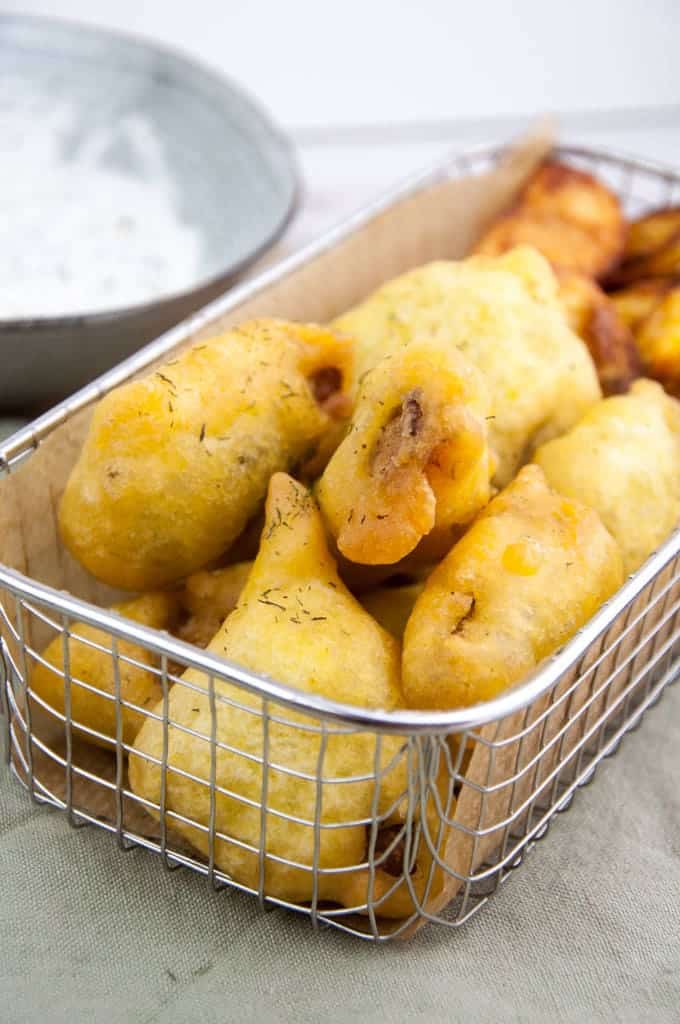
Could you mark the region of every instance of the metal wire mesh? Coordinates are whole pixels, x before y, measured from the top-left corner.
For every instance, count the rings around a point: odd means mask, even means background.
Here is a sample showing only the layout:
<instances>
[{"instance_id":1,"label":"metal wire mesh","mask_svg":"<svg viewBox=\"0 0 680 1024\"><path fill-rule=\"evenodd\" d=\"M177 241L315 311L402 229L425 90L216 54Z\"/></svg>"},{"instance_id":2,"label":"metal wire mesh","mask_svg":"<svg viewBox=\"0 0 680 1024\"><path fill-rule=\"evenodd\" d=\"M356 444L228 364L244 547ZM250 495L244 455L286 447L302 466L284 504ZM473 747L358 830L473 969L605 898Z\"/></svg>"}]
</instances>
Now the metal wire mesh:
<instances>
[{"instance_id":1,"label":"metal wire mesh","mask_svg":"<svg viewBox=\"0 0 680 1024\"><path fill-rule=\"evenodd\" d=\"M680 672L680 535L676 534L577 642L570 645L515 698L496 703L498 715L399 715L329 712L324 701L293 694L225 664L217 665L189 646L130 624L5 571L0 576L0 630L9 767L37 800L65 810L73 826L94 825L114 834L122 850L140 846L160 854L168 870L183 866L203 874L214 890L228 886L254 894L262 906L280 906L307 914L315 928L325 924L377 942L408 935L425 920L457 927L470 918L514 871L579 788L591 781L598 767ZM564 155L610 182L631 213L680 197L677 177L641 162L571 149ZM63 410L0 456L0 469L10 473L66 415ZM479 172L494 163L495 152L460 158L434 175ZM51 673L57 698L48 701L33 685L38 670ZM125 699L124 684L133 674L156 699ZM93 706L114 725L107 731L94 728L88 712ZM98 673L85 679L83 652L96 661ZM133 742L128 723L144 727ZM45 655L48 643L61 657Z\"/></svg>"}]
</instances>

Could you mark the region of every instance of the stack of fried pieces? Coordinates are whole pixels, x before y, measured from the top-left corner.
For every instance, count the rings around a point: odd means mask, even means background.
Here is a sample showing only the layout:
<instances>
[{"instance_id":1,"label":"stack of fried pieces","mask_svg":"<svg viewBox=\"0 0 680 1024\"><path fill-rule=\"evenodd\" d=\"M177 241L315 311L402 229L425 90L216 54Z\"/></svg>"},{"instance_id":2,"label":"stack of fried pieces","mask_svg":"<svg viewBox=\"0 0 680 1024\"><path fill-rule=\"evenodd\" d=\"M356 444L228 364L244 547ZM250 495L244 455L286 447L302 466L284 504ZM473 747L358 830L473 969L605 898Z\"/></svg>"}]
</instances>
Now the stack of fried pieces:
<instances>
[{"instance_id":1,"label":"stack of fried pieces","mask_svg":"<svg viewBox=\"0 0 680 1024\"><path fill-rule=\"evenodd\" d=\"M519 681L578 630L668 535L680 518L680 376L680 209L660 210L626 226L617 198L600 182L578 170L548 161L530 180L512 208L486 230L471 258L419 266L387 284L327 326L259 319L199 341L162 367L109 393L98 405L60 506L61 535L69 551L99 580L132 593L115 611L131 620L170 631L226 660L304 691L368 709L453 709L488 700ZM456 799L455 780L470 753L448 740L455 771L442 774L442 791L408 812L408 763L403 736L321 731L317 721L193 668L175 668L174 684L163 694L155 654L122 639L113 658L110 635L75 622L66 641L58 635L32 669L32 694L87 739L129 755L129 789L157 819L165 807L166 824L240 884L295 903L316 899L400 918L444 885L443 872L432 871ZM410 844L404 814L430 841Z\"/></svg>"}]
</instances>

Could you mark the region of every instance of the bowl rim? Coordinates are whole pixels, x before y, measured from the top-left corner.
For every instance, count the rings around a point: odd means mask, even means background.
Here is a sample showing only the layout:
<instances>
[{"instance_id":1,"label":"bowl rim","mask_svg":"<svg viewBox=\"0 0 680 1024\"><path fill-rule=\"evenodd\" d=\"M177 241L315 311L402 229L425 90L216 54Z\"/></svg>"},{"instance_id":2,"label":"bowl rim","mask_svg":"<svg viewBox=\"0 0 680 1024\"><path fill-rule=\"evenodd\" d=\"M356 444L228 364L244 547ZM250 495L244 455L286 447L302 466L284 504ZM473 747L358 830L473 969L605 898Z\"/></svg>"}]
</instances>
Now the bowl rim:
<instances>
[{"instance_id":1,"label":"bowl rim","mask_svg":"<svg viewBox=\"0 0 680 1024\"><path fill-rule=\"evenodd\" d=\"M149 39L142 34L93 24L75 18L6 12L0 10L0 30L13 24L30 29L45 28L98 38L113 38L129 48L156 55L202 78L220 91L230 93L240 105L255 116L264 130L278 146L285 161L289 182L289 194L278 219L261 242L213 274L200 278L190 287L171 292L166 292L146 301L101 310L30 317L7 318L0 315L0 334L32 333L36 331L114 324L118 320L149 314L214 289L221 284L227 289L231 281L259 260L282 236L300 207L302 192L302 177L298 158L292 140L274 120L265 107L242 86L207 62L186 53L175 46Z\"/></svg>"}]
</instances>

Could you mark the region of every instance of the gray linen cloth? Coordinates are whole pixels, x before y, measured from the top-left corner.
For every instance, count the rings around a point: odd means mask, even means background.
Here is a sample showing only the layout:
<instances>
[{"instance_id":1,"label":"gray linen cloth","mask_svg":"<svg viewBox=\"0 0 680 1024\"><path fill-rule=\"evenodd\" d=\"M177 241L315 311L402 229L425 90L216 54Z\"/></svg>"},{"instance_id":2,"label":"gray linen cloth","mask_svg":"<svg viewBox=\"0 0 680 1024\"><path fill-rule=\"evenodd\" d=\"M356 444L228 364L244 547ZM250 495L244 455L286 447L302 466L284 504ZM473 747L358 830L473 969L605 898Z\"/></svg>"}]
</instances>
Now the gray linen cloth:
<instances>
[{"instance_id":1,"label":"gray linen cloth","mask_svg":"<svg viewBox=\"0 0 680 1024\"><path fill-rule=\"evenodd\" d=\"M680 1018L680 686L674 686L646 717L640 730L626 738L617 756L602 765L592 785L580 793L508 884L462 929L428 926L410 943L377 947L326 929L315 935L307 919L279 911L262 913L255 900L240 894L212 893L202 878L183 871L167 872L158 858L139 849L123 854L110 836L91 828L72 830L62 813L36 806L4 768L0 766L0 1020L10 1022L173 1022L364 1021L497 1022L678 1022Z\"/></svg>"}]
</instances>

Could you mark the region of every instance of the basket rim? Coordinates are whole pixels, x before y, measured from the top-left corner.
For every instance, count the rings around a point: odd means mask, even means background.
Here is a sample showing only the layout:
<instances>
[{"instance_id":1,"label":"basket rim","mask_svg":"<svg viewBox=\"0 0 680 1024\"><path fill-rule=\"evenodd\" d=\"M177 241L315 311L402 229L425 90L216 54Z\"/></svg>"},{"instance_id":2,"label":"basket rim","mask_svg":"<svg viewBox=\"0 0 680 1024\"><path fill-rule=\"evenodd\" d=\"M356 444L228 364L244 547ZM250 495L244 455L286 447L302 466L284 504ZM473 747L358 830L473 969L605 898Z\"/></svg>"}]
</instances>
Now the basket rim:
<instances>
[{"instance_id":1,"label":"basket rim","mask_svg":"<svg viewBox=\"0 0 680 1024\"><path fill-rule=\"evenodd\" d=\"M412 735L462 732L477 729L525 709L539 697L550 691L632 602L680 553L680 530L679 526L664 544L627 581L572 638L535 668L516 685L489 700L463 708L445 711L395 710L391 711L358 707L295 688L180 640L167 633L135 623L109 610L71 596L0 565L0 587L23 599L35 602L75 621L84 622L118 638L137 643L168 660L179 660L217 680L232 683L270 702L314 718L374 732Z\"/></svg>"},{"instance_id":2,"label":"basket rim","mask_svg":"<svg viewBox=\"0 0 680 1024\"><path fill-rule=\"evenodd\" d=\"M155 629L146 627L29 577L0 563L0 587L19 598L33 602L122 639L131 640L169 660L174 658L215 678L235 684L263 699L316 718L382 733L424 734L461 732L480 728L522 710L553 687L638 595L680 554L680 525L670 536L574 636L513 687L494 698L468 707L448 711L386 710L362 708L303 691L247 669ZM200 328L288 276L362 228L366 223L430 185L468 172L475 161L496 161L509 150L506 146L481 146L441 158L349 216L291 255L209 303L145 347L12 435L0 447L0 477L6 474L15 460L27 458L55 428L188 338ZM680 169L615 150L567 143L552 147L556 156L594 159L658 176L671 183L680 184Z\"/></svg>"}]
</instances>

